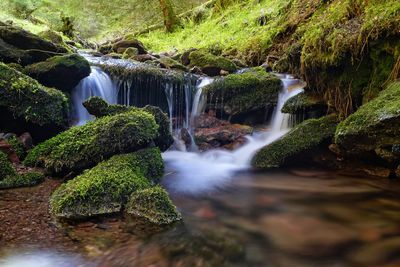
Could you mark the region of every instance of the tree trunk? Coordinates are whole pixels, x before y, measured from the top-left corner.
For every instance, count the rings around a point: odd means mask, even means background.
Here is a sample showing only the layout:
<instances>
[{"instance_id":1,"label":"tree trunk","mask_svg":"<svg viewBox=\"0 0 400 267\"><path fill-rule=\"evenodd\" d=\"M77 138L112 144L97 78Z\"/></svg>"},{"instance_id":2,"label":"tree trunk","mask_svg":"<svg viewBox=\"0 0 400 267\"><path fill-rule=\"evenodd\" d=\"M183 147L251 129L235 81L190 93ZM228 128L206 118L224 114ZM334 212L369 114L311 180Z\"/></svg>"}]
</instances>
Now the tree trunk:
<instances>
[{"instance_id":1,"label":"tree trunk","mask_svg":"<svg viewBox=\"0 0 400 267\"><path fill-rule=\"evenodd\" d=\"M173 6L170 0L159 0L164 19L164 24L167 32L172 32L179 24L179 20L175 13L173 9Z\"/></svg>"}]
</instances>

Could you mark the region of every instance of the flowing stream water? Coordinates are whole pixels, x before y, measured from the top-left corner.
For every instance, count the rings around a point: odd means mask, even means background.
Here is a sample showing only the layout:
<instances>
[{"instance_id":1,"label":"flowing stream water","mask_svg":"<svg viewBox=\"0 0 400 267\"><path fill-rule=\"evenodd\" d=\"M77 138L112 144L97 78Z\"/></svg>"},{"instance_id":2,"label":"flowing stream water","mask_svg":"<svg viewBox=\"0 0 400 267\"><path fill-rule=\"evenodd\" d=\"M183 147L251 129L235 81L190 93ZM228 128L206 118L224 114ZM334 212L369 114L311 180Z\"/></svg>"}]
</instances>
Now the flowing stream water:
<instances>
[{"instance_id":1,"label":"flowing stream water","mask_svg":"<svg viewBox=\"0 0 400 267\"><path fill-rule=\"evenodd\" d=\"M184 222L157 234L148 236L143 234L137 225L109 218L94 221L92 226L83 223L65 230L74 241L65 245L65 250L49 245L27 239L27 245L5 252L11 256L0 258L0 267L28 266L33 267L62 266L69 267L81 266L90 267L126 266L145 267L189 266L310 267L388 267L400 266L399 252L400 248L399 184L395 181L377 180L353 175L349 177L336 172L308 168L273 171L266 173L258 173L251 170L249 163L255 152L286 134L294 123L294 118L280 111L286 101L303 90L304 83L288 75L278 75L284 86L267 130L248 136L245 145L233 151L217 150L199 153L194 146L189 150L171 150L162 154L167 167L163 185L169 192L174 203L182 214ZM81 102L92 96L102 96L107 102L131 105L159 104L170 114L171 122L178 116L182 117L182 123L171 123L171 132L178 132L180 127L185 127L193 134L195 117L203 112L206 101L201 89L214 80L207 78L197 78L184 85L163 83L134 78L128 81L122 81L104 72L98 67L92 67L92 74L81 82L74 91L73 97L77 120L75 124L82 124L91 119L82 106ZM25 194L28 198L35 193L36 187L0 194L0 213L14 197L13 192L22 199ZM154 96L154 91L144 95L131 85L136 82L147 86L158 85L159 96ZM125 64L128 68L135 67L124 61L112 60L107 64ZM73 254L65 253L71 245L80 244ZM89 58L93 64L102 59ZM135 103L135 97L142 99ZM51 225L49 232L55 231ZM54 245L64 246L54 241Z\"/></svg>"}]
</instances>

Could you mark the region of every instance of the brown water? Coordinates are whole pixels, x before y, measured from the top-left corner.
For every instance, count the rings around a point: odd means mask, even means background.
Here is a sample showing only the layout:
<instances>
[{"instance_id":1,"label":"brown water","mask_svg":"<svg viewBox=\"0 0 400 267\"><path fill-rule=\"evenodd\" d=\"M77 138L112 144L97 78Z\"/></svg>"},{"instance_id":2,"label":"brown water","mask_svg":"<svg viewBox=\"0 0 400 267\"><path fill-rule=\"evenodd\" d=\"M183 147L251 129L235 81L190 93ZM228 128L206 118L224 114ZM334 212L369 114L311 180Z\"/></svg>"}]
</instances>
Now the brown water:
<instances>
[{"instance_id":1,"label":"brown water","mask_svg":"<svg viewBox=\"0 0 400 267\"><path fill-rule=\"evenodd\" d=\"M184 222L157 234L150 235L155 229L144 229L129 223L110 218L95 223L96 227L90 225L79 225L69 230L68 236L80 244L81 249L72 255L64 255L61 250L51 251L52 247L38 245L42 252L48 250L49 254L35 254L30 258L17 253L13 261L7 260L0 261L0 266L133 266L137 267L144 266L272 266L304 267L323 266L331 267L348 266L389 267L400 266L400 185L399 181L379 180L363 177L346 177L336 173L310 170L294 170L286 172L254 173L241 173L217 187L204 190L204 184L200 193L181 191L172 173L164 179L164 185L170 192L174 202L183 214ZM40 265L39 259L49 265Z\"/></svg>"}]
</instances>

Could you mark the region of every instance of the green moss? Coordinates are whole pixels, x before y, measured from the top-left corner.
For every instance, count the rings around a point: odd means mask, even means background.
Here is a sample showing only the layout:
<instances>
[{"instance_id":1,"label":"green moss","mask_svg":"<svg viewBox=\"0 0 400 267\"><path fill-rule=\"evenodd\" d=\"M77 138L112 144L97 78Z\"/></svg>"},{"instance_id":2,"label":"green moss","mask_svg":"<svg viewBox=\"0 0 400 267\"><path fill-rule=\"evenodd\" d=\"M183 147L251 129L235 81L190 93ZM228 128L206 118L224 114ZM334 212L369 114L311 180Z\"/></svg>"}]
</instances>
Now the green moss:
<instances>
[{"instance_id":1,"label":"green moss","mask_svg":"<svg viewBox=\"0 0 400 267\"><path fill-rule=\"evenodd\" d=\"M284 113L291 114L299 114L313 110L318 109L319 109L324 106L324 102L320 100L303 92L302 92L286 101L281 111Z\"/></svg>"},{"instance_id":2,"label":"green moss","mask_svg":"<svg viewBox=\"0 0 400 267\"><path fill-rule=\"evenodd\" d=\"M11 145L13 150L15 151L18 156L20 160L23 160L26 154L24 147L22 143L16 136L12 136L11 138L7 139L7 142Z\"/></svg>"},{"instance_id":3,"label":"green moss","mask_svg":"<svg viewBox=\"0 0 400 267\"><path fill-rule=\"evenodd\" d=\"M334 135L337 123L335 116L328 116L318 119L310 119L298 125L282 138L263 148L256 154L252 161L252 166L261 169L267 169L281 167L288 164L297 162L289 162L293 157L301 155L321 145L326 141L331 139Z\"/></svg>"},{"instance_id":4,"label":"green moss","mask_svg":"<svg viewBox=\"0 0 400 267\"><path fill-rule=\"evenodd\" d=\"M204 69L209 68L213 68L230 72L235 72L237 69L236 65L231 61L230 60L220 56L216 56L201 50L197 50L190 53L189 58L190 62L190 66L195 66L199 67L204 70ZM215 74L219 76L219 73Z\"/></svg>"},{"instance_id":5,"label":"green moss","mask_svg":"<svg viewBox=\"0 0 400 267\"><path fill-rule=\"evenodd\" d=\"M91 169L86 171L82 174L74 179L60 186L52 195L50 201L51 210L52 214L59 218L72 219L76 219L119 212L131 194L136 191L145 189L151 187L151 182L158 179L162 174L162 170L163 163L159 149L151 149L129 154L115 156Z\"/></svg>"},{"instance_id":6,"label":"green moss","mask_svg":"<svg viewBox=\"0 0 400 267\"><path fill-rule=\"evenodd\" d=\"M90 114L95 116L98 118L105 116L117 114L134 110L142 110L147 112L151 114L155 117L155 120L159 127L158 133L159 131L158 137L154 140L156 145L163 151L167 150L173 143L173 138L170 132L170 124L169 117L160 108L149 105L141 109L134 107L129 107L121 105L110 105L100 97L91 97L83 103L83 104Z\"/></svg>"},{"instance_id":7,"label":"green moss","mask_svg":"<svg viewBox=\"0 0 400 267\"><path fill-rule=\"evenodd\" d=\"M185 71L188 71L188 69L180 63L177 61L169 57L161 57L158 61L162 66L168 69L173 69Z\"/></svg>"},{"instance_id":8,"label":"green moss","mask_svg":"<svg viewBox=\"0 0 400 267\"><path fill-rule=\"evenodd\" d=\"M168 194L161 186L155 186L157 187L150 188L135 192L130 196L127 206L127 214L144 219L149 222L153 224L160 225L165 225L173 223L182 219L180 214L169 198Z\"/></svg>"},{"instance_id":9,"label":"green moss","mask_svg":"<svg viewBox=\"0 0 400 267\"><path fill-rule=\"evenodd\" d=\"M127 48L124 52L122 56L123 59L128 59L132 58L132 59L139 54L139 50L137 48L133 47L128 47L130 48Z\"/></svg>"},{"instance_id":10,"label":"green moss","mask_svg":"<svg viewBox=\"0 0 400 267\"><path fill-rule=\"evenodd\" d=\"M264 69L260 68L254 68L242 74L231 74L223 78L221 78L204 88L204 92L208 94L210 103L223 101L225 112L234 115L249 112L247 111L258 110L264 108L270 104L276 103L279 92L282 88L282 84L280 80L272 74L266 73Z\"/></svg>"},{"instance_id":11,"label":"green moss","mask_svg":"<svg viewBox=\"0 0 400 267\"><path fill-rule=\"evenodd\" d=\"M29 187L37 185L43 182L45 178L44 174L36 172L30 172L28 173L8 176L4 179L0 181L0 189L7 189L23 187Z\"/></svg>"},{"instance_id":12,"label":"green moss","mask_svg":"<svg viewBox=\"0 0 400 267\"><path fill-rule=\"evenodd\" d=\"M68 101L64 94L57 90L45 87L41 85L36 81L9 67L4 64L0 63L0 106L8 110L16 118L21 118L28 122L42 126L45 125L56 125L64 128L67 125Z\"/></svg>"},{"instance_id":13,"label":"green moss","mask_svg":"<svg viewBox=\"0 0 400 267\"><path fill-rule=\"evenodd\" d=\"M14 168L8 158L6 154L1 151L0 152L0 181L7 179L8 176L15 176L16 174L16 172Z\"/></svg>"},{"instance_id":14,"label":"green moss","mask_svg":"<svg viewBox=\"0 0 400 267\"><path fill-rule=\"evenodd\" d=\"M380 146L397 144L400 143L400 134L398 126L400 122L400 82L396 82L391 84L388 88L381 92L378 97L362 106L353 114L339 124L335 136L335 142L346 150L348 153L373 150Z\"/></svg>"},{"instance_id":15,"label":"green moss","mask_svg":"<svg viewBox=\"0 0 400 267\"><path fill-rule=\"evenodd\" d=\"M41 62L27 66L24 71L25 73L41 82L44 86L55 87L64 91L69 92L84 78L90 75L91 71L90 66L87 60L81 56L76 54L64 56L58 56L52 57L43 62Z\"/></svg>"},{"instance_id":16,"label":"green moss","mask_svg":"<svg viewBox=\"0 0 400 267\"><path fill-rule=\"evenodd\" d=\"M82 126L73 127L66 131L36 147L30 151L24 163L30 166L44 166L48 172L55 174L62 174L74 171L78 172L93 166L98 163L116 154L131 152L148 146L157 136L158 132L158 128L153 115L143 111L135 110L125 113L101 118Z\"/></svg>"}]
</instances>

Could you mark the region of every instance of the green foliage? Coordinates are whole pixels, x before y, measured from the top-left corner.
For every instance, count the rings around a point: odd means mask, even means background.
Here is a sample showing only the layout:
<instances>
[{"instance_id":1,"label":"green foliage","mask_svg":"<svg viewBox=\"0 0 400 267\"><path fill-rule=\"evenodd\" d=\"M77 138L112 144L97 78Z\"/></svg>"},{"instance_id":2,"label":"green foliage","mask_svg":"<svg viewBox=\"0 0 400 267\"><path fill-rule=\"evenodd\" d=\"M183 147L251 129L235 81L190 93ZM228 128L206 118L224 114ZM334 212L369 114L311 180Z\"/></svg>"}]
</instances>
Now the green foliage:
<instances>
[{"instance_id":1,"label":"green foliage","mask_svg":"<svg viewBox=\"0 0 400 267\"><path fill-rule=\"evenodd\" d=\"M348 153L372 150L380 146L391 145L400 143L400 134L399 130L400 116L400 82L395 82L388 86L388 88L381 92L378 97L362 106L352 115L338 125L335 136L335 142L342 147L345 148Z\"/></svg>"},{"instance_id":2,"label":"green foliage","mask_svg":"<svg viewBox=\"0 0 400 267\"><path fill-rule=\"evenodd\" d=\"M74 219L119 212L128 199L129 195L138 190L142 190L150 187L152 182L157 180L163 175L163 163L159 149L153 148L134 153L115 156L106 161L102 162L95 167L86 171L81 175L61 186L52 194L50 201L51 211L56 217L61 218Z\"/></svg>"},{"instance_id":3,"label":"green foliage","mask_svg":"<svg viewBox=\"0 0 400 267\"><path fill-rule=\"evenodd\" d=\"M332 138L334 135L337 123L336 117L332 116L328 116L317 119L310 119L298 125L282 138L263 148L258 152L252 160L252 165L257 168L262 169L267 169L281 167L288 163L297 163L289 161L295 156L300 156L304 157L304 153L318 147L326 141Z\"/></svg>"},{"instance_id":4,"label":"green foliage","mask_svg":"<svg viewBox=\"0 0 400 267\"><path fill-rule=\"evenodd\" d=\"M30 172L28 173L8 176L4 179L0 181L0 189L7 189L23 187L29 187L37 185L43 182L45 178L44 174L37 172Z\"/></svg>"},{"instance_id":5,"label":"green foliage","mask_svg":"<svg viewBox=\"0 0 400 267\"><path fill-rule=\"evenodd\" d=\"M163 225L170 224L177 221L180 221L182 218L180 214L169 198L168 193L160 186L155 186L157 187L150 188L135 192L130 196L127 206L127 213L136 217L142 218L154 224L159 225Z\"/></svg>"},{"instance_id":6,"label":"green foliage","mask_svg":"<svg viewBox=\"0 0 400 267\"><path fill-rule=\"evenodd\" d=\"M68 101L65 95L60 91L50 88L44 87L35 80L13 69L2 63L0 63L0 106L5 108L12 113L15 118L20 118L32 123L37 124L41 126L46 125L56 125L62 127L66 127L67 123L68 105Z\"/></svg>"},{"instance_id":7,"label":"green foliage","mask_svg":"<svg viewBox=\"0 0 400 267\"><path fill-rule=\"evenodd\" d=\"M16 136L13 136L8 139L7 138L7 142L11 145L13 150L15 151L18 156L20 160L23 160L26 154L24 147L22 143Z\"/></svg>"},{"instance_id":8,"label":"green foliage","mask_svg":"<svg viewBox=\"0 0 400 267\"><path fill-rule=\"evenodd\" d=\"M8 156L4 153L1 150L0 153L0 181L1 181L5 179L9 176L15 176L16 174L16 172L11 163L8 159Z\"/></svg>"},{"instance_id":9,"label":"green foliage","mask_svg":"<svg viewBox=\"0 0 400 267\"><path fill-rule=\"evenodd\" d=\"M266 72L262 67L251 69L241 74L231 74L218 80L204 88L204 92L208 94L211 103L212 102L224 99L223 100L225 112L233 115L247 112L253 110L264 108L268 105L277 101L278 94L282 88L282 82L275 76Z\"/></svg>"},{"instance_id":10,"label":"green foliage","mask_svg":"<svg viewBox=\"0 0 400 267\"><path fill-rule=\"evenodd\" d=\"M155 121L154 116L146 112L138 110L134 110L126 113L101 118L82 126L73 127L57 136L50 139L39 145L30 151L24 163L29 166L41 166L46 168L48 172L55 174L61 174L73 171L79 171L91 167L105 159L107 159L116 154L131 152L147 146L158 136L158 127Z\"/></svg>"}]
</instances>

